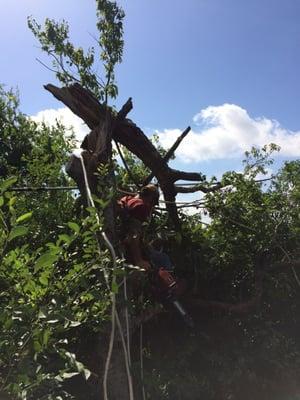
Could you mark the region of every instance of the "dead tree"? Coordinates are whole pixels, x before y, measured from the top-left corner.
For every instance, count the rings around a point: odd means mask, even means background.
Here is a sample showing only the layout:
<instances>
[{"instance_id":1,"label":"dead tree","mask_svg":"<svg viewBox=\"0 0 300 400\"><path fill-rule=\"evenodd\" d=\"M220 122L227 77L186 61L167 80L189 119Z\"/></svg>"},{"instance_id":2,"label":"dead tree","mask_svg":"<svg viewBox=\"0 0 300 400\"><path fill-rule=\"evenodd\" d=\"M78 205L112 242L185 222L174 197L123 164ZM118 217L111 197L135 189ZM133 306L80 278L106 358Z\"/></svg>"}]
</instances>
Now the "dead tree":
<instances>
[{"instance_id":1,"label":"dead tree","mask_svg":"<svg viewBox=\"0 0 300 400\"><path fill-rule=\"evenodd\" d=\"M126 118L132 107L132 102L130 98L115 116L110 108L105 107L87 90L76 83L68 87L59 88L50 84L46 85L45 89L51 92L56 98L64 103L68 107L87 124L91 131L85 138L81 146L86 152L84 156L92 191L96 192L96 183L93 175L103 156L106 150L102 147L108 146L107 140L103 138L101 127L107 118L111 118L111 131L108 137L123 145L140 159L153 172L147 182L155 175L163 193L167 210L175 228L179 229L180 224L175 201L177 193L182 192L181 188L175 187L175 182L179 180L202 182L202 186L195 186L195 188L189 188L190 192L203 189L203 191L211 190L205 183L205 178L201 173L186 172L173 169L168 166L169 159L188 132L189 128L185 130L181 136L172 147L166 156L162 157L158 151L139 127L134 124L131 120ZM83 177L80 171L80 167L73 166L73 170L69 172L76 181L81 191L83 187Z\"/></svg>"}]
</instances>

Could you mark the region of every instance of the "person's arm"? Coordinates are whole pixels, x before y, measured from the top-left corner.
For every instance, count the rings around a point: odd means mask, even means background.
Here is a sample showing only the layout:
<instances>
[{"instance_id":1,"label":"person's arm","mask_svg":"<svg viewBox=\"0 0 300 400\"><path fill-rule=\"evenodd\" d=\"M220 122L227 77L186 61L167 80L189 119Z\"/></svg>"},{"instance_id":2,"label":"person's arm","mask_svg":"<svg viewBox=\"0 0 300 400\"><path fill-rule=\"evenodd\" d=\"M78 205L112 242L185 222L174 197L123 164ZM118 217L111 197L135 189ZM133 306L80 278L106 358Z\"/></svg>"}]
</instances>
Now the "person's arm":
<instances>
[{"instance_id":1,"label":"person's arm","mask_svg":"<svg viewBox=\"0 0 300 400\"><path fill-rule=\"evenodd\" d=\"M130 235L126 240L126 245L131 257L133 263L138 266L145 269L146 271L151 269L150 263L143 258L141 247L140 236L136 235Z\"/></svg>"},{"instance_id":2,"label":"person's arm","mask_svg":"<svg viewBox=\"0 0 300 400\"><path fill-rule=\"evenodd\" d=\"M128 233L124 242L126 246L129 253L131 259L134 264L138 266L147 270L151 269L150 263L144 259L142 251L142 231L143 227L141 222L135 219L132 219L129 224L128 229Z\"/></svg>"}]
</instances>

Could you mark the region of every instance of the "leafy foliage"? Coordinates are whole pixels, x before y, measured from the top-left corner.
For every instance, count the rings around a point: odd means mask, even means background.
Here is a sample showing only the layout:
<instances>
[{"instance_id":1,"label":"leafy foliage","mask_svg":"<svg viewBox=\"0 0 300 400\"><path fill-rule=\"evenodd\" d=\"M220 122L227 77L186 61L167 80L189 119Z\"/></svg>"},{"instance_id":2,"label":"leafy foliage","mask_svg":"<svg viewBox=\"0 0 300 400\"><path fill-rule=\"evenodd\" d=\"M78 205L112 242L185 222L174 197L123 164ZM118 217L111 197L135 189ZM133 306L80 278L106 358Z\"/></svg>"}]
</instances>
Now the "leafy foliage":
<instances>
[{"instance_id":1,"label":"leafy foliage","mask_svg":"<svg viewBox=\"0 0 300 400\"><path fill-rule=\"evenodd\" d=\"M222 305L246 304L256 297L256 274L263 276L260 303L249 313L232 314L219 308L213 316L204 309L191 308L196 325L195 333L191 335L177 319L167 316L147 326L145 342L148 350L145 354L145 387L151 398L164 399L194 399L198 398L213 399L282 399L295 396L299 391L298 378L300 370L300 344L298 338L299 325L300 285L297 269L299 262L299 178L300 174L299 161L286 162L282 169L270 180L265 181L257 180L257 174L262 173L271 162L270 156L275 147L265 147L261 150L253 149L248 153L244 173L228 172L223 178L224 189L205 195L205 207L210 217L210 224L204 228L198 215L181 215L183 225L181 243L169 235L167 245L180 275L189 279L190 287L189 292L201 297L202 303L213 301L215 306Z\"/></svg>"},{"instance_id":2,"label":"leafy foliage","mask_svg":"<svg viewBox=\"0 0 300 400\"><path fill-rule=\"evenodd\" d=\"M190 215L181 213L182 231L180 235L169 228L165 214L153 218L147 232L148 241L160 233L179 274L189 282L189 292L205 301L210 300L233 304L246 302L255 295L255 276L258 270L263 276L263 290L260 305L252 314L241 316L225 315L212 317L206 313L192 312L197 328L194 336L185 330L180 320L170 313L145 327L145 388L151 399L193 399L200 395L208 399L229 398L233 399L272 398L280 400L287 394L296 392L300 350L297 335L299 328L298 310L300 303L297 270L291 266L299 259L299 218L300 168L299 161L287 162L271 181L257 181L257 176L269 165L272 148L254 149L249 152L244 173L228 172L223 177L224 189L205 195L205 207L211 218L209 226L203 227L200 214ZM93 208L81 221L73 219L71 208L75 198L68 194L45 195L41 202L40 194L18 194L10 188L17 184L58 184L65 180L62 166L68 146L62 127L58 126L53 131L46 127L32 124L32 137L17 163L11 163L7 154L4 160L7 170L6 178L1 181L0 208L0 249L1 325L0 344L1 360L0 369L1 389L25 399L45 399L74 398L82 398L73 379L79 378L92 380L97 372L88 359L89 350L86 343L103 330L110 305L110 293L104 282L102 270L110 267L111 261L105 249L98 249L95 233L102 228L95 221ZM5 138L13 141L24 136L23 124L31 124L25 116L7 106L7 99L3 97L7 112L16 116L14 135ZM145 176L144 166L126 154L129 165L135 167L134 173L138 180ZM118 167L118 181L127 186L130 180L122 168ZM101 210L106 202L98 201ZM50 135L52 154L48 145ZM7 178L12 172L16 176ZM140 368L134 363L134 369Z\"/></svg>"},{"instance_id":3,"label":"leafy foliage","mask_svg":"<svg viewBox=\"0 0 300 400\"><path fill-rule=\"evenodd\" d=\"M54 126L50 127L43 123L38 125L19 110L19 98L13 91L6 92L1 88L0 97L1 150L0 155L1 175L2 179L12 176L16 177L13 185L18 187L45 186L69 186L69 180L63 171L63 167L67 160L69 152L75 145L73 132L68 132L59 122ZM43 191L37 192L18 192L18 200L15 211L18 216L25 210L35 210L31 223L31 242L33 246L37 246L47 237L55 232L61 223L72 216L74 198L70 192L47 192ZM16 202L16 194L11 201ZM39 223L44 220L44 224Z\"/></svg>"},{"instance_id":4,"label":"leafy foliage","mask_svg":"<svg viewBox=\"0 0 300 400\"><path fill-rule=\"evenodd\" d=\"M104 250L100 254L95 236L99 229L93 215L86 217L80 226L75 222L69 222L65 228L66 233L58 235L56 239L34 250L27 242L31 213L27 213L16 218L14 198L8 187L14 180L1 184L2 197L0 214L1 228L0 244L1 252L0 256L1 262L0 272L1 304L0 320L2 325L0 344L1 360L0 365L1 387L25 399L45 398L52 399L62 396L70 398L61 386L65 380L81 373L87 380L91 373L82 363L78 361L74 352L80 342L81 335L85 332L96 332L100 330L102 322L107 319L107 312L110 302L110 295L106 288L102 271L110 265L110 259ZM2 211L9 207L9 214Z\"/></svg>"},{"instance_id":5,"label":"leafy foliage","mask_svg":"<svg viewBox=\"0 0 300 400\"><path fill-rule=\"evenodd\" d=\"M125 15L123 11L115 2L106 0L96 0L97 18L97 26L99 33L99 38L95 40L102 50L100 56L104 70L104 74L103 78L99 77L94 71L95 57L95 48L91 47L86 51L81 47L75 47L70 40L69 35L69 26L66 21L58 22L47 18L43 27L32 17L28 18L28 25L31 30L40 43L42 50L52 57L52 64L58 80L64 84L68 85L75 82L79 82L82 86L90 90L97 97L107 104L108 98L116 98L118 91L115 81L114 69L116 64L122 62L123 46L123 20Z\"/></svg>"}]
</instances>

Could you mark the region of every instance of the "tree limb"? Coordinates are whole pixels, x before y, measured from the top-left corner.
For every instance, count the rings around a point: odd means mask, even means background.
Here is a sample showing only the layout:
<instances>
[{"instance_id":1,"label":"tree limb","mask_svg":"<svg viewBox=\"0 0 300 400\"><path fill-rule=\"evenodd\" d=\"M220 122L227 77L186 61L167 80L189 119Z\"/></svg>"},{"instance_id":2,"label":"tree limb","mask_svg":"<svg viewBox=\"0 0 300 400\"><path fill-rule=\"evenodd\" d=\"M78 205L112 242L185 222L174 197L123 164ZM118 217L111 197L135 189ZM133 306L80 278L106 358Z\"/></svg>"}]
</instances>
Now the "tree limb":
<instances>
[{"instance_id":1,"label":"tree limb","mask_svg":"<svg viewBox=\"0 0 300 400\"><path fill-rule=\"evenodd\" d=\"M173 155L176 150L182 141L184 139L191 129L189 126L188 126L184 131L177 139L171 147L167 152L163 158L163 160L167 163ZM154 174L153 172L144 180L143 185L148 185L146 184L150 183L154 176Z\"/></svg>"},{"instance_id":2,"label":"tree limb","mask_svg":"<svg viewBox=\"0 0 300 400\"><path fill-rule=\"evenodd\" d=\"M178 180L197 181L202 181L202 182L206 180L206 178L202 173L188 172L177 170L172 169L172 181L175 182Z\"/></svg>"},{"instance_id":3,"label":"tree limb","mask_svg":"<svg viewBox=\"0 0 300 400\"><path fill-rule=\"evenodd\" d=\"M294 261L287 261L277 262L265 268L266 273L267 272L271 272L284 269L286 270L290 268L296 268L300 269L300 260L296 260Z\"/></svg>"},{"instance_id":4,"label":"tree limb","mask_svg":"<svg viewBox=\"0 0 300 400\"><path fill-rule=\"evenodd\" d=\"M179 193L193 193L199 191L203 191L201 192L206 193L213 192L219 190L223 186L219 183L211 187L208 187L201 184L190 187L185 187L176 185L175 188L176 192Z\"/></svg>"},{"instance_id":5,"label":"tree limb","mask_svg":"<svg viewBox=\"0 0 300 400\"><path fill-rule=\"evenodd\" d=\"M200 173L192 173L174 170L168 166L166 162L154 146L140 128L136 126L133 122L125 118L128 113L132 108L132 103L130 98L122 108L116 118L114 117L111 109L109 109L112 119L112 139L123 145L140 159L152 172L157 178L159 184L163 192L165 200L171 203L166 205L169 215L175 226L179 229L180 223L175 202L177 192L173 184L178 180L205 181L205 177ZM77 83L67 87L59 88L50 84L46 85L45 88L68 107L88 125L92 131L85 138L81 147L87 151L85 155L87 162L89 158L94 159L93 154L97 146L98 133L94 129L101 125L106 118L107 108L97 100L92 93ZM187 134L188 127L181 139Z\"/></svg>"},{"instance_id":6,"label":"tree limb","mask_svg":"<svg viewBox=\"0 0 300 400\"><path fill-rule=\"evenodd\" d=\"M127 101L122 107L120 111L118 113L117 118L117 122L119 122L125 119L130 111L133 109L132 98L130 97Z\"/></svg>"},{"instance_id":7,"label":"tree limb","mask_svg":"<svg viewBox=\"0 0 300 400\"><path fill-rule=\"evenodd\" d=\"M94 129L100 122L105 116L106 109L101 104L92 93L77 83L75 83L67 87L59 88L51 84L44 85L44 88L50 92L53 96L64 103L68 107L87 124L90 129Z\"/></svg>"}]
</instances>

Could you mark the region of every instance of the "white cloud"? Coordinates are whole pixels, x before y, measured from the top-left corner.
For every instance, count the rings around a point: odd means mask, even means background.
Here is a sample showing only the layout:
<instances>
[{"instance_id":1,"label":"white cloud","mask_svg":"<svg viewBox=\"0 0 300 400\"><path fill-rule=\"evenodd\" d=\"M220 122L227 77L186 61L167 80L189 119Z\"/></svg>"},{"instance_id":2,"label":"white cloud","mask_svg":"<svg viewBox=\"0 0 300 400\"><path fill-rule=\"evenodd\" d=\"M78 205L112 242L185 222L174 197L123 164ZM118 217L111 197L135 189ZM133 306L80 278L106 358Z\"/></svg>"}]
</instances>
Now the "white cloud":
<instances>
[{"instance_id":1,"label":"white cloud","mask_svg":"<svg viewBox=\"0 0 300 400\"><path fill-rule=\"evenodd\" d=\"M182 161L189 162L197 162L215 159L227 159L241 156L247 150L254 146L262 147L264 144L275 143L281 147L281 156L294 157L300 156L300 131L295 132L284 128L275 120L271 120L264 117L260 118L251 118L247 111L237 105L231 104L225 104L221 106L210 106L202 110L194 116L193 120L199 127L199 131L192 130L184 140L175 153ZM164 148L168 148L172 145L181 132L179 129L166 129L162 132L156 132L159 136L160 141Z\"/></svg>"},{"instance_id":2,"label":"white cloud","mask_svg":"<svg viewBox=\"0 0 300 400\"><path fill-rule=\"evenodd\" d=\"M74 131L77 140L81 142L85 136L89 132L89 128L84 124L82 120L73 113L69 108L64 107L57 109L49 109L43 110L30 117L36 122L44 122L48 125L55 125L56 121L60 122L67 128L72 128Z\"/></svg>"},{"instance_id":3,"label":"white cloud","mask_svg":"<svg viewBox=\"0 0 300 400\"><path fill-rule=\"evenodd\" d=\"M193 119L198 128L191 131L180 145L176 153L177 157L186 162L198 162L207 160L228 159L236 157L241 157L245 151L250 149L253 145L261 147L272 142L278 144L281 148L280 155L288 157L296 157L300 156L300 131L292 131L284 128L275 120L271 120L264 117L260 118L251 118L246 110L237 105L231 104L224 104L220 106L210 106L196 114ZM65 107L64 108L43 110L31 117L34 121L39 122L43 121L47 124L52 125L58 120L62 122L67 128L73 127L77 140L81 142L90 129L69 109ZM161 143L165 148L169 148L181 133L180 129L166 129L163 131L157 131Z\"/></svg>"}]
</instances>

